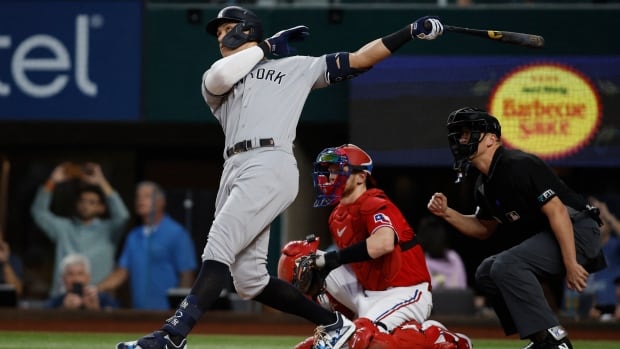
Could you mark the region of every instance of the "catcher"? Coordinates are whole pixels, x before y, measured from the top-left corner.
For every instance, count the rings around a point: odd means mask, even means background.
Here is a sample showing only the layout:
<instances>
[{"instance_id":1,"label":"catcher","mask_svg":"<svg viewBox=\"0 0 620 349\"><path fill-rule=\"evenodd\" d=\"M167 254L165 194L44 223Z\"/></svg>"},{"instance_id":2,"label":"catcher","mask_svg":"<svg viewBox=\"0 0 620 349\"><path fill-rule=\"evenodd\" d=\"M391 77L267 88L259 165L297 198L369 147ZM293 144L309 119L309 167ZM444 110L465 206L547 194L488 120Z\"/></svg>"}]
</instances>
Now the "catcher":
<instances>
[{"instance_id":1,"label":"catcher","mask_svg":"<svg viewBox=\"0 0 620 349\"><path fill-rule=\"evenodd\" d=\"M373 165L370 156L360 148L350 143L337 147L324 149L318 156L314 165L314 184L317 194L314 207L336 205L329 218L329 230L338 250L323 253L317 249L319 239L311 237L303 241L294 241L285 246L279 264L278 273L280 278L290 281L307 295L325 307L340 311L351 318L356 318L356 333L347 341L350 349L378 348L467 349L471 347L469 339L463 335L450 333L439 322L425 322L430 315L432 307L431 283L422 248L417 242L414 232L399 210L376 184L371 174ZM297 345L298 349L310 348L313 342L311 337Z\"/></svg>"}]
</instances>

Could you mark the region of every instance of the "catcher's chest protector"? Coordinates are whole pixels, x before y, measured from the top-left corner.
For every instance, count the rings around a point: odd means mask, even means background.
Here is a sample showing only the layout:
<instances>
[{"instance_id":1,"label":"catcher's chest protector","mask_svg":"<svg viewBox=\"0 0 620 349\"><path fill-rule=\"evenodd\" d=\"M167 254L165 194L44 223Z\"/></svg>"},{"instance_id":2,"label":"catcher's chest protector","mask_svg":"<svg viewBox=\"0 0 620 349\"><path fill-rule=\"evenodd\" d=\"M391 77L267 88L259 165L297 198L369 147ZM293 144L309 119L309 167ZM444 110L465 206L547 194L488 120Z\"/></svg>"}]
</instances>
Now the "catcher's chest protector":
<instances>
[{"instance_id":1,"label":"catcher's chest protector","mask_svg":"<svg viewBox=\"0 0 620 349\"><path fill-rule=\"evenodd\" d=\"M348 205L338 205L329 217L329 225L331 234L338 248L342 249L368 238L371 235L367 225L368 216L373 214L390 202L381 196L384 194L380 190L372 189L366 191L355 203ZM391 286L391 282L394 278L400 269L401 253L400 248L395 248L392 253L370 261L355 263L351 264L359 282L368 290L384 290Z\"/></svg>"}]
</instances>

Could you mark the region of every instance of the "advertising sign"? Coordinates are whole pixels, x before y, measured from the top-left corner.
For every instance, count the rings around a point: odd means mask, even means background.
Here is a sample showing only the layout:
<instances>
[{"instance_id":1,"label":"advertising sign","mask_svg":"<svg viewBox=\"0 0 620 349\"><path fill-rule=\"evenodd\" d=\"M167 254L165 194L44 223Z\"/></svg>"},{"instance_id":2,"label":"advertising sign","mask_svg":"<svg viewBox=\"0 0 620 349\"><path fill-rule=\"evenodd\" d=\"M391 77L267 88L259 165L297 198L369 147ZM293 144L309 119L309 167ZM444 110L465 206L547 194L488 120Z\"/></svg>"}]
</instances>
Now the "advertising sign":
<instances>
[{"instance_id":1,"label":"advertising sign","mask_svg":"<svg viewBox=\"0 0 620 349\"><path fill-rule=\"evenodd\" d=\"M351 81L351 116L350 120L352 141L368 150L378 164L401 166L452 166L452 156L448 147L446 121L452 111L468 106L486 109L500 120L504 145L536 154L554 165L597 167L617 166L620 162L620 101L618 97L620 82L620 56L550 56L546 57L460 56L391 57L364 74Z\"/></svg>"},{"instance_id":2,"label":"advertising sign","mask_svg":"<svg viewBox=\"0 0 620 349\"><path fill-rule=\"evenodd\" d=\"M99 121L138 120L140 113L141 48L142 8L140 0L111 2L37 1L0 2L0 85L0 120L95 120Z\"/></svg>"},{"instance_id":3,"label":"advertising sign","mask_svg":"<svg viewBox=\"0 0 620 349\"><path fill-rule=\"evenodd\" d=\"M502 139L505 144L548 159L561 158L575 153L592 141L601 122L601 106L596 89L586 76L571 68L560 64L533 64L518 68L508 74L496 87L490 98L490 113L497 116L502 126Z\"/></svg>"}]
</instances>

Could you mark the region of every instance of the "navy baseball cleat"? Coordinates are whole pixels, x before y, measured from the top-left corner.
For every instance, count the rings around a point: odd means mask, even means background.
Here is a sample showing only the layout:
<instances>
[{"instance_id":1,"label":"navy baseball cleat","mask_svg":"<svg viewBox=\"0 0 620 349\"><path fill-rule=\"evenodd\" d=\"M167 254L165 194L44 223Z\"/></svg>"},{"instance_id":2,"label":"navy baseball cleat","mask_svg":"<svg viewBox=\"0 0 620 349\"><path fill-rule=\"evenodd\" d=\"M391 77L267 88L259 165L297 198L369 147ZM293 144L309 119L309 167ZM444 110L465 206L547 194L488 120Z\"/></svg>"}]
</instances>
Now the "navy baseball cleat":
<instances>
[{"instance_id":1,"label":"navy baseball cleat","mask_svg":"<svg viewBox=\"0 0 620 349\"><path fill-rule=\"evenodd\" d=\"M175 344L168 334L163 331L156 331L136 341L124 342L119 343L116 345L116 349L187 349L185 337L179 344Z\"/></svg>"},{"instance_id":2,"label":"navy baseball cleat","mask_svg":"<svg viewBox=\"0 0 620 349\"><path fill-rule=\"evenodd\" d=\"M314 339L313 349L338 349L342 347L346 344L348 339L352 336L356 329L355 324L338 312L336 312L337 317L337 321L333 324L326 326L318 326L316 329Z\"/></svg>"}]
</instances>

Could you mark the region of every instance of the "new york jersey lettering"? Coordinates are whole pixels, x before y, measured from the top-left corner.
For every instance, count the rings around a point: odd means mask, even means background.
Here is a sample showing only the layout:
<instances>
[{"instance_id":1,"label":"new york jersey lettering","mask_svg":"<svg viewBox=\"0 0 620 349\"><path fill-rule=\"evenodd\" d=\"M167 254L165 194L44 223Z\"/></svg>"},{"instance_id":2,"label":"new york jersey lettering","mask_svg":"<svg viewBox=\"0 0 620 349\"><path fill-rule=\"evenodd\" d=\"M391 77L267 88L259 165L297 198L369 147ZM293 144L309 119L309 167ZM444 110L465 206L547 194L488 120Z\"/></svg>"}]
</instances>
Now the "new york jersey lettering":
<instances>
[{"instance_id":1,"label":"new york jersey lettering","mask_svg":"<svg viewBox=\"0 0 620 349\"><path fill-rule=\"evenodd\" d=\"M274 82L278 84L282 84L282 80L286 75L287 74L270 69L269 69L260 68L255 71L248 74L252 78L260 80L266 80Z\"/></svg>"}]
</instances>

